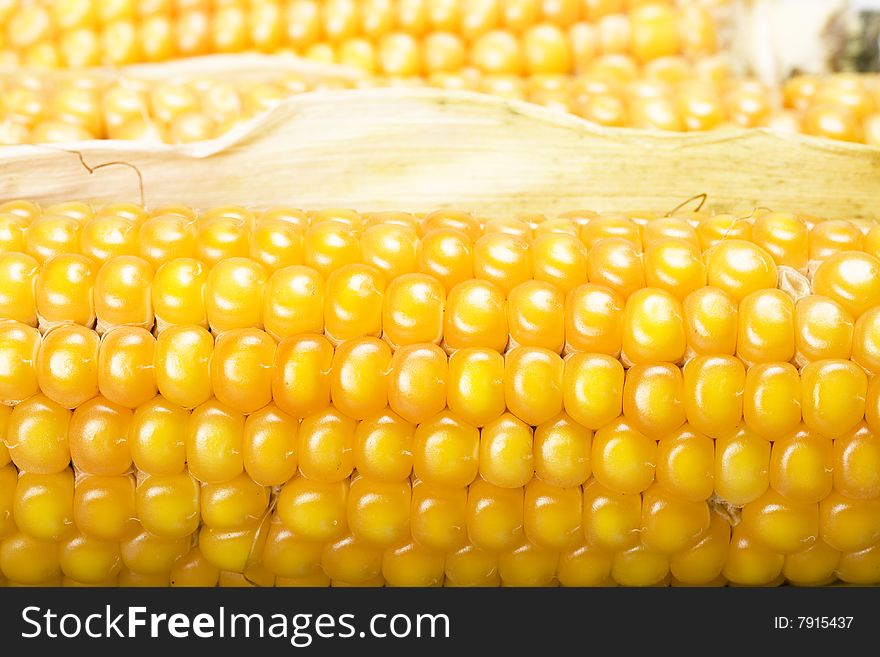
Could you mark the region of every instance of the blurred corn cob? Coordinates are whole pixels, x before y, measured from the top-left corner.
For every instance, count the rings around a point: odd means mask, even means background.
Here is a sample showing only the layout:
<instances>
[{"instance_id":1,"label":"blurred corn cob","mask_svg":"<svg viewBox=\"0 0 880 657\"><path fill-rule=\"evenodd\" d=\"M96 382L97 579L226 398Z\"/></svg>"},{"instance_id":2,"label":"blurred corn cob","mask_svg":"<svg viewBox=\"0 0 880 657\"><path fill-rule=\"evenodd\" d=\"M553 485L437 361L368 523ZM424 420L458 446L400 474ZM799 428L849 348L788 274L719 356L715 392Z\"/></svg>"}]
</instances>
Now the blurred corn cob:
<instances>
[{"instance_id":1,"label":"blurred corn cob","mask_svg":"<svg viewBox=\"0 0 880 657\"><path fill-rule=\"evenodd\" d=\"M696 58L717 51L716 25L706 3L628 0L351 0L107 0L5 0L0 11L0 63L45 67L80 67L162 61L213 53L262 52L291 52L310 58L351 65L372 73L409 76L456 70L468 64L508 73L571 73L596 51L632 54L639 62L677 53Z\"/></svg>"},{"instance_id":2,"label":"blurred corn cob","mask_svg":"<svg viewBox=\"0 0 880 657\"><path fill-rule=\"evenodd\" d=\"M601 215L585 211L554 218L477 218L462 212L358 214L349 210L253 212L228 206L199 214L183 206L153 210L122 204L96 209L78 202L43 208L21 201L0 205L0 276L7 282L0 300L0 436L0 572L13 584L338 585L755 584L876 583L880 553L880 259L880 230L870 222L826 221L760 210L745 218L699 213Z\"/></svg>"}]
</instances>

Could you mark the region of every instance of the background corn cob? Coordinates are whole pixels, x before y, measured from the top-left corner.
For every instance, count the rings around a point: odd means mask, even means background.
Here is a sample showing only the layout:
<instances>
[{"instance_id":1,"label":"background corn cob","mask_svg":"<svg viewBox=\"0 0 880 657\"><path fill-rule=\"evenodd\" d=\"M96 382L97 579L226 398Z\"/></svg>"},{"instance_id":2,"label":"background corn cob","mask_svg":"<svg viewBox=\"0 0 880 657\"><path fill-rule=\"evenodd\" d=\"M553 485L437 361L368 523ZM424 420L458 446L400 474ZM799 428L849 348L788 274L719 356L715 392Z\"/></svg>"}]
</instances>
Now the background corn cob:
<instances>
[{"instance_id":1,"label":"background corn cob","mask_svg":"<svg viewBox=\"0 0 880 657\"><path fill-rule=\"evenodd\" d=\"M198 214L185 207L146 210L122 204L98 209L77 202L49 208L16 201L0 206L4 294L0 299L1 400L0 570L10 583L176 584L403 585L684 584L877 583L880 554L880 391L874 377L880 366L878 233L873 225L757 211L748 218L700 213L604 215L582 211L556 218L476 218L462 212L360 214L347 210L254 212L229 206Z\"/></svg>"},{"instance_id":2,"label":"background corn cob","mask_svg":"<svg viewBox=\"0 0 880 657\"><path fill-rule=\"evenodd\" d=\"M308 58L347 64L375 74L412 75L455 70L469 64L503 73L568 73L577 71L596 51L630 54L641 62L676 53L698 58L717 49L716 22L703 3L662 1L596 0L445 0L439 3L420 0L163 0L140 2L129 0L71 0L60 2L41 0L9 0L0 9L0 56L6 64L43 67L80 67L158 61L216 53L289 51Z\"/></svg>"}]
</instances>

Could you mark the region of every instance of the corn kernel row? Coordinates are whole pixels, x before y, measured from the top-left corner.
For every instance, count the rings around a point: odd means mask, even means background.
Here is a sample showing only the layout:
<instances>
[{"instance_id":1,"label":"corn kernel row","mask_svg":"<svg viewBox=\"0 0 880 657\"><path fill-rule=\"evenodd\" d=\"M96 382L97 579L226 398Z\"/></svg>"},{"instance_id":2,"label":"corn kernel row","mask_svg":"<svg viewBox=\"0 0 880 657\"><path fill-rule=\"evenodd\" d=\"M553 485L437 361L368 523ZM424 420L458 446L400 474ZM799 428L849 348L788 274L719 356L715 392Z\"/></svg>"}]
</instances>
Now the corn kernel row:
<instances>
[{"instance_id":1,"label":"corn kernel row","mask_svg":"<svg viewBox=\"0 0 880 657\"><path fill-rule=\"evenodd\" d=\"M120 65L217 53L258 52L291 52L310 58L342 63L369 71L397 75L415 75L436 70L454 70L469 62L492 70L500 65L533 71L569 72L595 52L630 52L644 62L665 55L684 53L695 58L717 50L717 30L713 16L702 4L682 3L677 8L671 1L627 2L620 0L445 0L441 2L421 0L357 0L155 1L151 2L74 0L54 2L5 2L0 12L0 63L25 66L78 68L105 64Z\"/></svg>"},{"instance_id":2,"label":"corn kernel row","mask_svg":"<svg viewBox=\"0 0 880 657\"><path fill-rule=\"evenodd\" d=\"M244 574L252 582L271 585L279 578L325 578L337 585L498 585L603 585L614 584L643 586L673 582L686 585L771 584L785 579L798 584L826 584L838 578L855 583L876 583L880 531L878 501L855 501L833 491L819 504L794 503L771 489L743 508L741 522L731 529L728 519L704 502L682 501L656 484L641 494L617 494L592 478L581 487L560 488L535 478L520 488L502 489L480 479L466 489L438 487L423 482L377 483L360 476L329 486L297 476L279 494L276 512L267 516L265 491L251 483L199 488L187 476L143 478L136 486L132 478L84 477L74 486L71 472L48 476L16 474L9 466L0 470L0 499L11 507L0 535L0 572L13 583L42 584L64 577L83 584L126 583L121 571L178 585L222 585L221 572ZM250 488L261 493L256 501L229 497L230 488L244 498ZM252 511L262 514L260 520L239 521ZM201 497L203 522L198 530Z\"/></svg>"}]
</instances>

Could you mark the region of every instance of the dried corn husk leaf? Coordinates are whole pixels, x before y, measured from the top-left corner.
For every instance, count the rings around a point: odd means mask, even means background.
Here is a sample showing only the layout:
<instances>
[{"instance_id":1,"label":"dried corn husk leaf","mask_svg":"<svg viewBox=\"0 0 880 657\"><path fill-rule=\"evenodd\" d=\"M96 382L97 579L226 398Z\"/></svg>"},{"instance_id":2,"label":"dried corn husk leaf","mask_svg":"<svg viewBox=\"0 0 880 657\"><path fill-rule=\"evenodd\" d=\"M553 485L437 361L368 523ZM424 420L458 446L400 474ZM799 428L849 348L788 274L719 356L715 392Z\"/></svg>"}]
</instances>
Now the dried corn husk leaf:
<instances>
[{"instance_id":1,"label":"dried corn husk leaf","mask_svg":"<svg viewBox=\"0 0 880 657\"><path fill-rule=\"evenodd\" d=\"M708 210L747 214L757 205L826 218L875 219L880 215L880 149L762 130L721 130L708 133L679 134L599 127L576 117L526 103L469 93L416 88L319 91L293 97L256 119L215 140L180 146L107 141L47 146L17 146L0 149L0 199L27 198L47 203L73 199L101 202L140 200L137 178L129 167L105 167L90 174L70 150L78 150L90 166L121 160L138 168L143 179L144 199L149 206L183 201L201 207L229 204L257 206L286 205L307 208L347 206L366 211L393 209L424 211L446 207L462 207L487 215L553 213L580 207L613 212L637 208L668 211L695 194L708 194Z\"/></svg>"}]
</instances>

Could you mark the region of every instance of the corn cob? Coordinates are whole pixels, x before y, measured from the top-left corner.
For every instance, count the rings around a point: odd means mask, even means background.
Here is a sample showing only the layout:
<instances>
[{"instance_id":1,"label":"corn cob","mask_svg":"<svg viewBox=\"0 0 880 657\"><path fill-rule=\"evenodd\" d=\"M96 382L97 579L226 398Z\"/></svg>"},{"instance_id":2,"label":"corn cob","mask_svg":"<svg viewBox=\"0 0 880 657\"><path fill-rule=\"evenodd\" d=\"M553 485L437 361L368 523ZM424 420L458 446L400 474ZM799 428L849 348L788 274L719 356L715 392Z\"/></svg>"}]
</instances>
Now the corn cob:
<instances>
[{"instance_id":1,"label":"corn cob","mask_svg":"<svg viewBox=\"0 0 880 657\"><path fill-rule=\"evenodd\" d=\"M291 52L310 58L336 62L387 75L412 75L457 69L468 63L492 71L570 73L596 52L626 52L645 62L664 55L683 54L697 58L717 49L716 23L704 4L613 0L446 0L437 3L420 0L193 0L115 1L71 0L63 2L13 0L0 7L0 61L14 65L73 68L166 60L212 53L257 52Z\"/></svg>"},{"instance_id":2,"label":"corn cob","mask_svg":"<svg viewBox=\"0 0 880 657\"><path fill-rule=\"evenodd\" d=\"M478 219L465 212L359 214L345 209L325 211L162 208L151 211L123 204L96 209L79 202L44 208L18 200L0 206L8 238L0 247L0 268L5 284L0 303L0 571L10 584L231 585L530 585L771 584L876 583L880 544L880 398L878 234L874 225L757 211L748 218L700 213L605 215L583 211L555 218Z\"/></svg>"}]
</instances>

